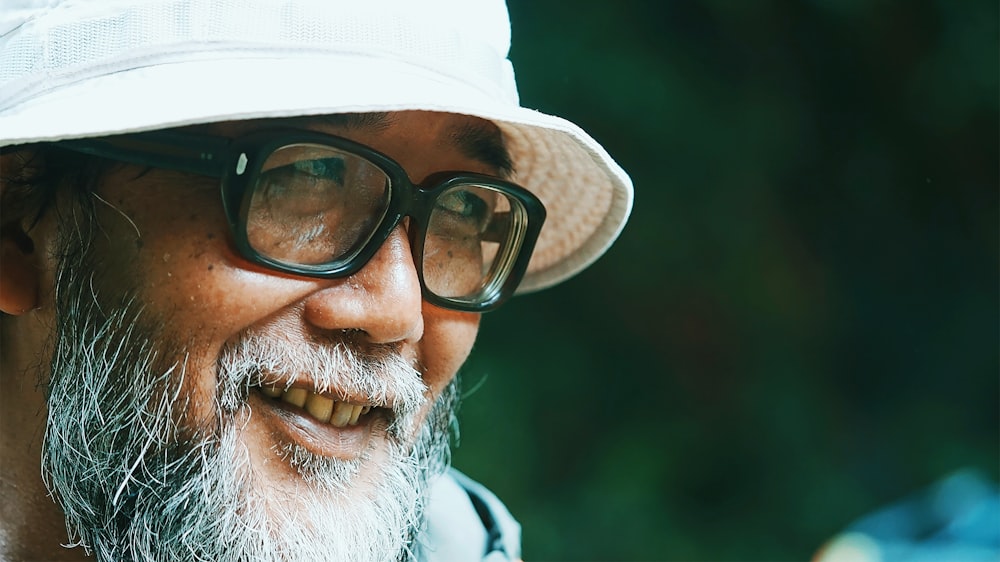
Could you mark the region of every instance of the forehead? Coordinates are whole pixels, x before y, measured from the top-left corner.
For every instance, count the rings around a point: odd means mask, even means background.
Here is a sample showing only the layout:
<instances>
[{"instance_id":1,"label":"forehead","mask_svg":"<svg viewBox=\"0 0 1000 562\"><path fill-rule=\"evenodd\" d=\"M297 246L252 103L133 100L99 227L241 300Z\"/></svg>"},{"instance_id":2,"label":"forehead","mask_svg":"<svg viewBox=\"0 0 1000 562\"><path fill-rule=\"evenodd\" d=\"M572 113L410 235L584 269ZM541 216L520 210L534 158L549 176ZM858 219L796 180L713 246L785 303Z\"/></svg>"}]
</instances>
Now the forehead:
<instances>
[{"instance_id":1,"label":"forehead","mask_svg":"<svg viewBox=\"0 0 1000 562\"><path fill-rule=\"evenodd\" d=\"M458 168L469 169L472 162L476 170L504 177L512 176L513 166L500 129L490 121L472 116L450 113L423 111L402 111L375 113L351 113L228 122L197 126L198 130L226 136L236 136L257 130L273 128L293 128L311 130L344 137L369 146L400 162L412 176L417 172L406 160L416 156L448 159L450 155L469 162L455 161Z\"/></svg>"}]
</instances>

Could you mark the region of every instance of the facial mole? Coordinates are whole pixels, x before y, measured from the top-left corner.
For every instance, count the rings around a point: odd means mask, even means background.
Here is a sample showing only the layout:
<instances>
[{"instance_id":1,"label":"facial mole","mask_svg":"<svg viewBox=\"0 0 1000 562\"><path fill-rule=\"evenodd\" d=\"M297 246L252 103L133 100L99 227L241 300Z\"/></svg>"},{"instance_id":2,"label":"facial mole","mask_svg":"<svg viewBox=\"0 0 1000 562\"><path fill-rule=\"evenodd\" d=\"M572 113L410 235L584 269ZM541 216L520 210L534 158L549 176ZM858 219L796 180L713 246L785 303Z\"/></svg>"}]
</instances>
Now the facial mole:
<instances>
[{"instance_id":1,"label":"facial mole","mask_svg":"<svg viewBox=\"0 0 1000 562\"><path fill-rule=\"evenodd\" d=\"M209 239L210 240L215 238L215 234L211 232L207 233L207 239Z\"/></svg>"}]
</instances>

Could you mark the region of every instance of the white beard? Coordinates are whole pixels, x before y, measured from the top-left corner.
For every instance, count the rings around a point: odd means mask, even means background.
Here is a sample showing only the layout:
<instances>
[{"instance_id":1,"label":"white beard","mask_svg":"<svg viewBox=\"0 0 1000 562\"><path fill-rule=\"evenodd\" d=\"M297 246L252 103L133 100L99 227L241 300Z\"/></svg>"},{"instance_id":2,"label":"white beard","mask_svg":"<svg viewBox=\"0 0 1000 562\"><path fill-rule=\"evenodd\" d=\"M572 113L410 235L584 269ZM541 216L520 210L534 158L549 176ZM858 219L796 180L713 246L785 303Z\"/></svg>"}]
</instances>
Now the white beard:
<instances>
[{"instance_id":1,"label":"white beard","mask_svg":"<svg viewBox=\"0 0 1000 562\"><path fill-rule=\"evenodd\" d=\"M394 392L412 396L397 413L387 439L388 461L365 468L372 482L371 492L359 493L354 485L366 456L356 461L342 461L316 456L289 443L280 451L303 478L293 497L278 498L266 482L254 475L245 445L239 440L239 429L249 411L244 398L255 374L285 360L259 348L262 340L246 339L220 361L220 381L215 404L216 428L185 428L171 419L178 406L186 365L184 351L154 346L157 337L130 301L110 308L116 312L106 317L95 301L90 278L75 278L74 272L89 271L85 263L65 264L57 284L58 331L51 368L48 423L43 450L43 478L64 510L70 539L104 561L321 561L379 561L416 559L427 483L446 468L449 459L448 438L458 391L454 380L413 435L413 420L423 401L421 375L397 360L391 377L369 362L344 374L343 365L317 354L312 369L326 360L331 388L356 382L355 389L390 380ZM356 381L357 373L374 373L367 381ZM375 401L378 388L366 390Z\"/></svg>"}]
</instances>

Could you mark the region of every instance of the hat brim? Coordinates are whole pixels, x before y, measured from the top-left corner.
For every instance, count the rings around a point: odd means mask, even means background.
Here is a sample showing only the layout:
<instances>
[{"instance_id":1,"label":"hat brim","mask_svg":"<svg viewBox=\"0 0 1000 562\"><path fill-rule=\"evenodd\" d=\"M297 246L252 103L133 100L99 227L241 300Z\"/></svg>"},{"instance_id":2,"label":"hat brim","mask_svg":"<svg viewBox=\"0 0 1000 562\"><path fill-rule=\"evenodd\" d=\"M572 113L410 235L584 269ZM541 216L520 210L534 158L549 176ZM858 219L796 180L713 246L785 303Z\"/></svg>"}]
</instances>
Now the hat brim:
<instances>
[{"instance_id":1,"label":"hat brim","mask_svg":"<svg viewBox=\"0 0 1000 562\"><path fill-rule=\"evenodd\" d=\"M633 189L628 176L593 138L566 120L517 106L508 100L496 98L470 84L408 62L379 57L331 53L283 58L228 52L223 56L195 57L90 76L49 76L43 88L26 87L21 90L33 92L30 98L11 104L0 116L0 146L125 133L221 121L342 113L423 110L465 114L493 121L502 131L515 168L515 181L538 196L549 213L519 293L546 288L574 275L602 255L621 232L632 206Z\"/></svg>"}]
</instances>

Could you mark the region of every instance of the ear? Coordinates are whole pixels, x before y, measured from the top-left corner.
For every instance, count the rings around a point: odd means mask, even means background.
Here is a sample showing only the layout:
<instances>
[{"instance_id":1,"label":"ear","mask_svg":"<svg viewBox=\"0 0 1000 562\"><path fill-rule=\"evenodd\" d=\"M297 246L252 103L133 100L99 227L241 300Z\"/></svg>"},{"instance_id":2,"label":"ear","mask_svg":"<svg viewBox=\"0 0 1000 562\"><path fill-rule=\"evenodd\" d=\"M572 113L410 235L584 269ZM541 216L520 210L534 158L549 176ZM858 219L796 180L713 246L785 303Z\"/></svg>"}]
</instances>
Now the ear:
<instances>
[{"instance_id":1,"label":"ear","mask_svg":"<svg viewBox=\"0 0 1000 562\"><path fill-rule=\"evenodd\" d=\"M25 178L25 167L30 158L21 153L0 154L0 207L0 311L13 315L20 315L37 307L39 274L34 243L27 232L25 218L20 210L24 206L17 204L14 200L18 188L14 186L14 178Z\"/></svg>"}]
</instances>

